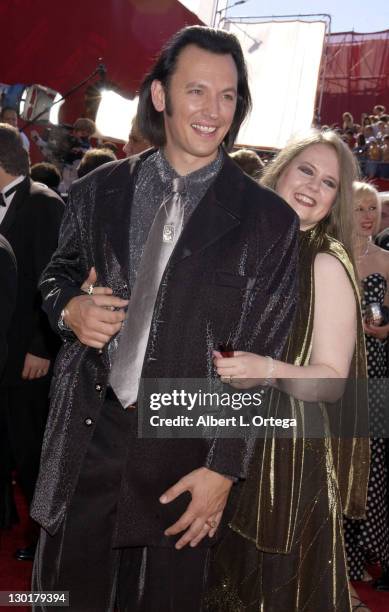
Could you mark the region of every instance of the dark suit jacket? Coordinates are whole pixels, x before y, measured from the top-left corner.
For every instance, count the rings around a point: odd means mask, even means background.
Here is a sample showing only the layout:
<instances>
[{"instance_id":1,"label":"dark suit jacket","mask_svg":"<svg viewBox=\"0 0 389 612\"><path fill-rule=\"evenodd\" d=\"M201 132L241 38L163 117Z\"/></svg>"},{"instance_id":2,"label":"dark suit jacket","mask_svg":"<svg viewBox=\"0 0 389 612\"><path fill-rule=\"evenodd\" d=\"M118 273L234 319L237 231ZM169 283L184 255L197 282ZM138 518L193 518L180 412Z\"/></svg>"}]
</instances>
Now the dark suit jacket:
<instances>
[{"instance_id":1,"label":"dark suit jacket","mask_svg":"<svg viewBox=\"0 0 389 612\"><path fill-rule=\"evenodd\" d=\"M375 244L382 248L386 250L389 250L389 228L385 228L384 230L375 237Z\"/></svg>"},{"instance_id":2,"label":"dark suit jacket","mask_svg":"<svg viewBox=\"0 0 389 612\"><path fill-rule=\"evenodd\" d=\"M0 231L10 243L14 251L18 266L18 280L17 301L8 334L8 358L0 385L16 385L23 384L21 376L25 356L27 352L43 358L52 359L58 349L58 342L49 325L46 317L41 309L41 298L38 289L39 277L46 266L57 246L60 223L63 214L64 206L60 197L44 185L32 182L28 177L20 183L5 217L0 225Z\"/></svg>"},{"instance_id":3,"label":"dark suit jacket","mask_svg":"<svg viewBox=\"0 0 389 612\"><path fill-rule=\"evenodd\" d=\"M17 268L16 259L11 246L1 234L0 236L0 285L1 289L0 308L0 377L6 361L7 355L7 333L16 303L17 279Z\"/></svg>"},{"instance_id":4,"label":"dark suit jacket","mask_svg":"<svg viewBox=\"0 0 389 612\"><path fill-rule=\"evenodd\" d=\"M239 332L236 349L249 350L266 355L280 356L292 321L296 299L297 217L283 200L248 177L226 156L222 169L184 228L163 277L156 303L142 373L143 378L206 378L215 374L212 363L212 348L227 340L233 328ZM96 267L99 284L111 286L115 295L128 298L129 234L132 194L140 161L148 152L142 156L108 164L75 183L71 191L61 232L59 248L42 276L41 287L44 298L44 308L56 329L61 310L73 296L80 294L80 286L92 265ZM96 423L104 398L109 373L107 351L99 352L83 345L69 335L57 360L54 375L52 402L43 448L41 468L31 515L53 534L62 521L77 482L79 471L93 428L84 424L86 416ZM119 500L117 542L121 546L144 544L169 545L162 532L183 510L188 500L184 499L173 508L159 504L158 496L182 476L204 465L222 473L244 478L248 457L245 444L238 440L159 440L132 440L125 480Z\"/></svg>"}]
</instances>

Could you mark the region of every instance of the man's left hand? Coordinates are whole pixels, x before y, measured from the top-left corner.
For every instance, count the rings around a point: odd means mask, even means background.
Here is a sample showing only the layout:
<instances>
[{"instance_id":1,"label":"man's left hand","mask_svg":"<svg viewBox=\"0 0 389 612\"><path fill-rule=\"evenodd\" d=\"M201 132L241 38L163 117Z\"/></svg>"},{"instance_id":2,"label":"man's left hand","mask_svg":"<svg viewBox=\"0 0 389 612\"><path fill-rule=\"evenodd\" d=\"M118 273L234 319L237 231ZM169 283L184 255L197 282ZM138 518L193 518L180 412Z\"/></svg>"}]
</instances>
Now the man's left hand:
<instances>
[{"instance_id":1,"label":"man's left hand","mask_svg":"<svg viewBox=\"0 0 389 612\"><path fill-rule=\"evenodd\" d=\"M112 295L113 293L111 288L107 287L99 286L94 286L97 281L97 275L95 267L92 267L89 272L88 277L86 278L81 286L81 290L91 295L93 300L93 295ZM92 292L89 291L92 286Z\"/></svg>"},{"instance_id":2,"label":"man's left hand","mask_svg":"<svg viewBox=\"0 0 389 612\"><path fill-rule=\"evenodd\" d=\"M45 376L49 369L50 364L50 360L44 359L29 353L27 353L25 357L24 364L22 372L22 378L26 380L31 380L40 378Z\"/></svg>"},{"instance_id":3,"label":"man's left hand","mask_svg":"<svg viewBox=\"0 0 389 612\"><path fill-rule=\"evenodd\" d=\"M207 468L199 468L186 475L164 493L160 498L160 503L169 503L186 491L190 491L192 499L183 515L164 532L167 536L176 535L185 530L185 532L175 545L175 549L180 549L188 544L192 547L196 546L207 534L211 536L215 533L222 516L232 484L230 479L218 473Z\"/></svg>"}]
</instances>

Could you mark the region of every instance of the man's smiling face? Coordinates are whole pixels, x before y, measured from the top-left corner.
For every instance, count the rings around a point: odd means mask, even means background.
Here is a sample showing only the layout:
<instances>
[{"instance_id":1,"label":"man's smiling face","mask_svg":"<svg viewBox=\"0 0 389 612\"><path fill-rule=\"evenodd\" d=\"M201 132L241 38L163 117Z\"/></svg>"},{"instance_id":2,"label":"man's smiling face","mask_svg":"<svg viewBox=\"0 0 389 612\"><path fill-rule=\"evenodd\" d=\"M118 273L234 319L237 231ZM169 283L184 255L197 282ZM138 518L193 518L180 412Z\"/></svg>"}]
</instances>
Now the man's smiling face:
<instances>
[{"instance_id":1,"label":"man's smiling face","mask_svg":"<svg viewBox=\"0 0 389 612\"><path fill-rule=\"evenodd\" d=\"M165 153L168 160L178 173L184 175L208 164L217 156L218 148L223 141L233 122L237 100L237 87L238 77L235 62L230 54L216 54L202 49L194 45L188 45L179 54L176 67L170 79L167 92L159 80L152 83L152 97L156 110L163 111L166 137Z\"/></svg>"}]
</instances>

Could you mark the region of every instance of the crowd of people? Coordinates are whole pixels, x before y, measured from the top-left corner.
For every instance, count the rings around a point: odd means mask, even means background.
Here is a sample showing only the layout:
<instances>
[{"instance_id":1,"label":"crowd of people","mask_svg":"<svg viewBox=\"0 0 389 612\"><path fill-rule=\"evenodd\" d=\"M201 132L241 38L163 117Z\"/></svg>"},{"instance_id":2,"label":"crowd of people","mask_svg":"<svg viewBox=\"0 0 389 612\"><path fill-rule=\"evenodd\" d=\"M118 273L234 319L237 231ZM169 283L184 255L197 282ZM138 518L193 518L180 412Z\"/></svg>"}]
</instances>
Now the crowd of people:
<instances>
[{"instance_id":1,"label":"crowd of people","mask_svg":"<svg viewBox=\"0 0 389 612\"><path fill-rule=\"evenodd\" d=\"M368 178L378 178L389 179L389 116L386 112L385 106L378 104L373 107L371 114L366 113L362 113L360 123L354 122L354 118L350 112L343 112L341 125L335 124L331 126L349 146L357 157L360 167L362 175Z\"/></svg>"},{"instance_id":2,"label":"crowd of people","mask_svg":"<svg viewBox=\"0 0 389 612\"><path fill-rule=\"evenodd\" d=\"M314 129L295 137L266 164L254 151L241 150L228 154L251 104L246 67L238 40L225 31L189 26L170 38L141 86L138 113L124 148L127 159L117 160L112 147L92 148L90 140L95 128L90 120L80 118L73 126L71 147L61 169L48 161L29 167L28 153L16 127L2 115L0 137L0 279L8 294L1 304L1 340L0 425L0 528L10 527L15 518L11 484L14 470L41 536L32 530L29 545L16 553L19 559L34 560L33 591L69 591L73 611L203 612L333 612L368 611L350 581L370 579L366 565L376 561L382 573L372 586L389 592L389 455L386 434L388 360L389 308L389 199L360 177L385 176L389 126L383 105L356 126L350 113L344 113L342 127ZM141 379L158 382L198 378L205 385L218 380L230 394L261 394L260 416L295 422L295 433L286 437L272 421L263 436L219 436L212 429L201 436L158 435L142 438L140 425L149 415ZM69 175L70 192L65 207L59 195L66 165L76 170L79 181ZM34 137L44 152L48 141ZM47 610L46 604L37 602L35 610Z\"/></svg>"}]
</instances>

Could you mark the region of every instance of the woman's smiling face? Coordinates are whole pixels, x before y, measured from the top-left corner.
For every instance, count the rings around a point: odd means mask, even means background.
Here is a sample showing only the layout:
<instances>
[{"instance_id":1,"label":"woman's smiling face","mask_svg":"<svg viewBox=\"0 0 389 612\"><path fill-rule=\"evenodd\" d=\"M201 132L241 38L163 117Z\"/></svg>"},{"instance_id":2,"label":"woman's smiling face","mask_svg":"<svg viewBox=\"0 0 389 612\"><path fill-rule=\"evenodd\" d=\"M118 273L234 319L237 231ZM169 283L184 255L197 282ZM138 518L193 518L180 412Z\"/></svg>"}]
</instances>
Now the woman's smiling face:
<instances>
[{"instance_id":1,"label":"woman's smiling face","mask_svg":"<svg viewBox=\"0 0 389 612\"><path fill-rule=\"evenodd\" d=\"M305 230L310 229L327 216L336 198L339 188L340 176L338 156L334 148L328 144L311 144L303 151L294 157L279 177L276 187L276 191L293 208L300 218L300 229Z\"/></svg>"},{"instance_id":2,"label":"woman's smiling face","mask_svg":"<svg viewBox=\"0 0 389 612\"><path fill-rule=\"evenodd\" d=\"M362 238L369 237L375 233L379 224L379 208L377 198L374 194L366 193L357 197L355 202L354 209L356 220L356 231L358 236Z\"/></svg>"}]
</instances>

